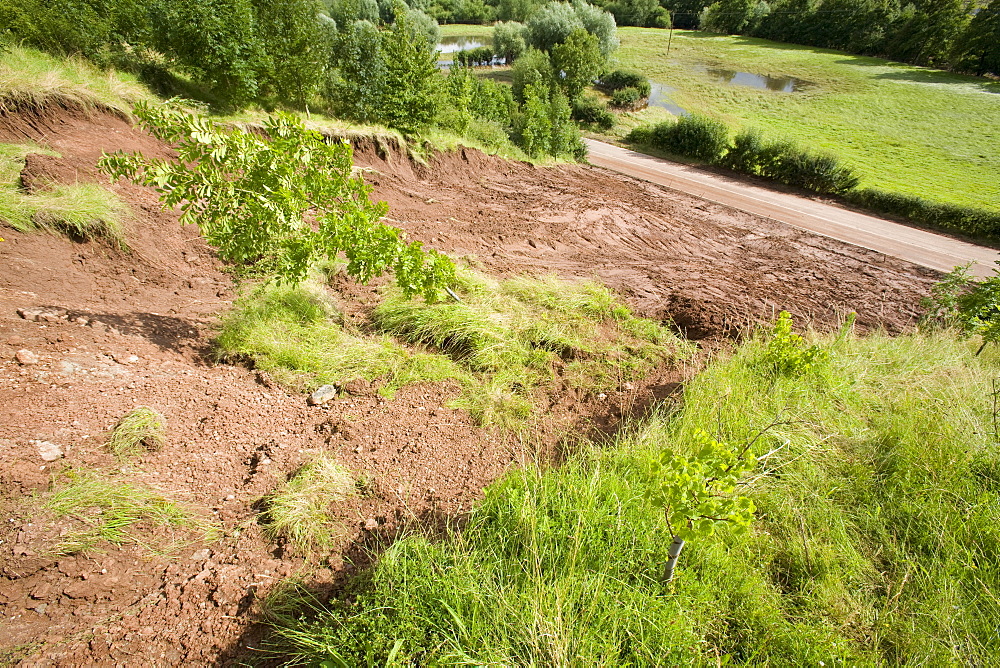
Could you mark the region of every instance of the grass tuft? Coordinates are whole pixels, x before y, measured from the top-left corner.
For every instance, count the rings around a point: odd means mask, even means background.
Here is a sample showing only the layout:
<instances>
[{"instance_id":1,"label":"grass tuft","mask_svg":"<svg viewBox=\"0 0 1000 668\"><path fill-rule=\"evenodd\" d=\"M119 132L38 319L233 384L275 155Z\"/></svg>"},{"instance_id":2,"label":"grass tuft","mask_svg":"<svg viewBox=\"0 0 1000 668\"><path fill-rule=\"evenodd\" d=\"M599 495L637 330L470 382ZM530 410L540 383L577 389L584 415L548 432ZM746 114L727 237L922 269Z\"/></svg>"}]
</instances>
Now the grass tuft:
<instances>
[{"instance_id":1,"label":"grass tuft","mask_svg":"<svg viewBox=\"0 0 1000 668\"><path fill-rule=\"evenodd\" d=\"M386 337L353 335L336 323L340 318L323 289L310 281L296 287L265 285L238 301L235 308L224 320L216 342L220 355L227 357L244 357L250 359L256 367L273 375L281 382L301 390L312 390L326 383L338 383L360 378L371 381L381 378L385 381L382 391L388 394L410 382L442 380L464 376L463 372L445 357L421 352L410 352Z\"/></svg>"},{"instance_id":2,"label":"grass tuft","mask_svg":"<svg viewBox=\"0 0 1000 668\"><path fill-rule=\"evenodd\" d=\"M299 549L307 552L317 549L329 549L345 537L346 529L330 512L331 505L341 502L355 494L356 486L351 474L331 457L323 455L302 467L278 490L266 499L266 509L260 516L270 540L283 539Z\"/></svg>"},{"instance_id":3,"label":"grass tuft","mask_svg":"<svg viewBox=\"0 0 1000 668\"><path fill-rule=\"evenodd\" d=\"M48 149L31 144L0 144L0 222L22 232L43 230L65 235L76 241L102 240L123 250L127 248L124 233L124 220L129 212L127 206L111 192L95 184L56 184L47 189L28 194L20 188L20 173L28 153L58 154Z\"/></svg>"},{"instance_id":4,"label":"grass tuft","mask_svg":"<svg viewBox=\"0 0 1000 668\"><path fill-rule=\"evenodd\" d=\"M119 545L128 544L137 545L152 554L169 554L194 541L212 541L218 532L208 521L195 516L188 510L154 490L107 477L85 469L71 469L58 475L53 483L53 488L43 502L43 508L52 511L57 518L69 518L84 527L71 530L61 536L53 551L57 554L73 554L93 549L103 542Z\"/></svg>"},{"instance_id":5,"label":"grass tuft","mask_svg":"<svg viewBox=\"0 0 1000 668\"><path fill-rule=\"evenodd\" d=\"M107 449L120 460L126 460L145 451L155 451L161 449L166 440L166 421L163 415L150 407L140 406L132 410L120 419L106 444Z\"/></svg>"}]
</instances>

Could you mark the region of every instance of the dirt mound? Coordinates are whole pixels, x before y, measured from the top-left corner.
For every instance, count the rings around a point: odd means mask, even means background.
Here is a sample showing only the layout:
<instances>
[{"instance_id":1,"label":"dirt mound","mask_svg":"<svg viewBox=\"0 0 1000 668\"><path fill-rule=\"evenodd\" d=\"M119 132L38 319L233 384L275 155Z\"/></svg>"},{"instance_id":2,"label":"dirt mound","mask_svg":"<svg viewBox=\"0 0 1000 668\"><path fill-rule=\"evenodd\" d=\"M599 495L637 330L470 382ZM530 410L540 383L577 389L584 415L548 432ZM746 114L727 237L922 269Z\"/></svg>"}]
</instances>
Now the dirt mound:
<instances>
[{"instance_id":1,"label":"dirt mound","mask_svg":"<svg viewBox=\"0 0 1000 668\"><path fill-rule=\"evenodd\" d=\"M444 407L458 389L446 384L410 386L388 402L364 387L324 408L311 407L251 370L211 362L210 343L216 319L234 297L230 281L195 229L179 227L176 213L161 211L156 197L145 188L121 183L110 185L135 212L128 226L129 252L44 234L23 234L4 228L0 245L0 474L0 616L0 658L23 665L200 665L231 662L254 653L256 603L290 573L323 586L364 563L370 552L406 525L432 527L475 503L483 486L529 455L503 438L475 427L465 412ZM619 290L645 315L671 320L695 338L732 334L783 307L826 327L852 309L864 325L902 329L916 317L916 303L932 278L932 272L587 166L541 169L463 149L416 164L392 142L357 141L356 161L409 235L454 254L475 256L491 271L506 274L554 272L599 278ZM221 526L225 537L209 546L192 544L172 559L129 545L74 557L55 557L44 550L60 527L23 504L62 468L88 467L113 473L123 469L101 446L116 420L136 405L153 406L169 420L168 444L125 468L123 475L184 502ZM264 537L255 519L260 499L319 451L333 452L349 469L368 480L368 494L345 510L349 542L324 562L308 561ZM102 152L122 149L167 157L171 150L117 117L74 112L0 116L0 141L34 141L57 151L61 157L29 155L21 177L25 189L44 188L51 182L107 181L93 167ZM596 397L569 390L551 398L551 438L572 426L611 432L624 412L677 391L679 376L663 369L643 387ZM64 457L50 463L41 457L43 442L54 444Z\"/></svg>"}]
</instances>

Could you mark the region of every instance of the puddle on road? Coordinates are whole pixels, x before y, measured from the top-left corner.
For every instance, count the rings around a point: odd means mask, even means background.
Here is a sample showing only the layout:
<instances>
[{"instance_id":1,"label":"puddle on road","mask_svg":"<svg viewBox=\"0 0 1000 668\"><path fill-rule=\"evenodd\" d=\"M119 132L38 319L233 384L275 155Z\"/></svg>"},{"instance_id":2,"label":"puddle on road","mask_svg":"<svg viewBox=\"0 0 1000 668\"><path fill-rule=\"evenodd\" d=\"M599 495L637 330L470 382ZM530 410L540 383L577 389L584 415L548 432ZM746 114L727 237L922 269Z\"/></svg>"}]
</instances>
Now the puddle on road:
<instances>
[{"instance_id":1,"label":"puddle on road","mask_svg":"<svg viewBox=\"0 0 1000 668\"><path fill-rule=\"evenodd\" d=\"M810 82L795 77L763 75L737 71L716 67L711 67L703 65L696 65L691 68L694 72L705 75L718 82L731 85L749 87L757 89L788 93L802 92L810 86Z\"/></svg>"}]
</instances>

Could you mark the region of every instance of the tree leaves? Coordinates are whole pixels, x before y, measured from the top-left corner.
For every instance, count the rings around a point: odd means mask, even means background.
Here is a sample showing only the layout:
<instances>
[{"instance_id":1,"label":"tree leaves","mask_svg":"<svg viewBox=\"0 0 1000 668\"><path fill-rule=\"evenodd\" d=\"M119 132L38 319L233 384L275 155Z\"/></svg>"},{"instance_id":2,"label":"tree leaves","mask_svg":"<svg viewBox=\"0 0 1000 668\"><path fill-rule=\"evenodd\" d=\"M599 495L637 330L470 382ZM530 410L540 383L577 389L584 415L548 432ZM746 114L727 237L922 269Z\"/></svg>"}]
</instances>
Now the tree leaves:
<instances>
[{"instance_id":1,"label":"tree leaves","mask_svg":"<svg viewBox=\"0 0 1000 668\"><path fill-rule=\"evenodd\" d=\"M454 278L454 267L449 259L433 251L425 252L419 242L407 243L400 230L380 222L387 210L385 203L370 201L370 187L351 175L351 146L345 141L327 142L319 132L307 130L300 119L283 113L268 118L260 133L220 126L205 118L190 115L176 105L156 106L140 103L135 110L136 117L156 137L175 146L178 156L172 161L119 152L102 157L100 167L114 178L125 178L157 189L165 208L180 206L182 224L196 224L209 243L218 249L220 257L240 270L294 284L304 279L310 266L318 260L344 254L348 259L347 273L363 282L391 270L406 296L422 294L430 300Z\"/></svg>"}]
</instances>

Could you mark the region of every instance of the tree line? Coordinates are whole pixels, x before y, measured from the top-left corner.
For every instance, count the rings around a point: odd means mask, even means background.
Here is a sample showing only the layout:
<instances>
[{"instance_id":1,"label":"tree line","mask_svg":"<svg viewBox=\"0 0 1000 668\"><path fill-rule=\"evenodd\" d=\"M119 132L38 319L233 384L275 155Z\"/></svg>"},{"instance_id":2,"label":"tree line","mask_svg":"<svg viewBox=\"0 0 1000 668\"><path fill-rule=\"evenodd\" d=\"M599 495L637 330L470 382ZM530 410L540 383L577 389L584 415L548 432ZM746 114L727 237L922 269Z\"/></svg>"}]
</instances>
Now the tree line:
<instances>
[{"instance_id":1,"label":"tree line","mask_svg":"<svg viewBox=\"0 0 1000 668\"><path fill-rule=\"evenodd\" d=\"M417 6L395 0L211 0L11 0L0 7L0 35L50 52L83 55L99 65L134 71L161 94L199 100L219 110L230 111L252 106L314 110L365 124L385 125L412 136L434 125L472 137L490 148L513 142L531 156L583 157L585 149L572 118L572 103L603 68L618 43L614 18L608 12L579 0L573 4L554 2L538 7L528 23L497 24L498 42L510 63L517 59L514 87L475 77L468 68L456 64L446 74L437 65L438 21Z\"/></svg>"}]
</instances>

